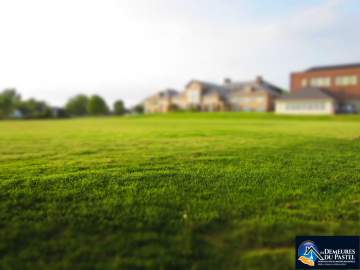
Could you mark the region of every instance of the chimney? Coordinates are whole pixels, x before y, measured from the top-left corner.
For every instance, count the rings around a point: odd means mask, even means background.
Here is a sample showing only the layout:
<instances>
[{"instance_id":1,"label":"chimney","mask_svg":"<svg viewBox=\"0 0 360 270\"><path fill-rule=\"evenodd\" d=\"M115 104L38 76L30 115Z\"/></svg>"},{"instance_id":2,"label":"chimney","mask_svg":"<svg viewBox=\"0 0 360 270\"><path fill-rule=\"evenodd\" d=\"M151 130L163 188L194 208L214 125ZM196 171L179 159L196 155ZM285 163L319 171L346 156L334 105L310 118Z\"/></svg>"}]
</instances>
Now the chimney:
<instances>
[{"instance_id":1,"label":"chimney","mask_svg":"<svg viewBox=\"0 0 360 270\"><path fill-rule=\"evenodd\" d=\"M263 77L259 75L257 76L256 77L255 83L256 82L258 84L262 83L263 81Z\"/></svg>"},{"instance_id":2,"label":"chimney","mask_svg":"<svg viewBox=\"0 0 360 270\"><path fill-rule=\"evenodd\" d=\"M224 80L224 84L231 84L232 82L233 81L229 78L225 78Z\"/></svg>"}]
</instances>

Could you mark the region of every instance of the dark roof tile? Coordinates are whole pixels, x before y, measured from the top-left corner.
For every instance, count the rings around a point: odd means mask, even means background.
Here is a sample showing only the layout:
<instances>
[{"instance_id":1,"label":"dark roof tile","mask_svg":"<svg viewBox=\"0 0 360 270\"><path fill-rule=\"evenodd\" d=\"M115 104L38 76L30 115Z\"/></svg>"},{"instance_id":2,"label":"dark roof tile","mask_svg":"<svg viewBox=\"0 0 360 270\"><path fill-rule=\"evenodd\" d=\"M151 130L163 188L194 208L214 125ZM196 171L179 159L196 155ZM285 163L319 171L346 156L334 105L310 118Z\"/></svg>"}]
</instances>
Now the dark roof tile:
<instances>
[{"instance_id":1,"label":"dark roof tile","mask_svg":"<svg viewBox=\"0 0 360 270\"><path fill-rule=\"evenodd\" d=\"M360 68L360 63L354 63L350 64L335 65L323 66L319 66L310 68L305 71L307 72L317 71L330 70L343 69Z\"/></svg>"}]
</instances>

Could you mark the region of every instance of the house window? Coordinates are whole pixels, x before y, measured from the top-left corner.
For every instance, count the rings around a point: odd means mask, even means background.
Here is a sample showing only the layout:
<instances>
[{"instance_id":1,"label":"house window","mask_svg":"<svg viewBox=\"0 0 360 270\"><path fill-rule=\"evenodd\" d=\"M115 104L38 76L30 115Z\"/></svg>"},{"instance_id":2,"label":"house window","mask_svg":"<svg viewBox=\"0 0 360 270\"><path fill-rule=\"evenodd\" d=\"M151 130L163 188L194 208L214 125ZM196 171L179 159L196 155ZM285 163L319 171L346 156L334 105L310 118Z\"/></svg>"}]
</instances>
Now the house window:
<instances>
[{"instance_id":1,"label":"house window","mask_svg":"<svg viewBox=\"0 0 360 270\"><path fill-rule=\"evenodd\" d=\"M331 78L329 77L319 77L317 78L312 78L310 81L310 85L314 87L329 87L331 84Z\"/></svg>"},{"instance_id":2,"label":"house window","mask_svg":"<svg viewBox=\"0 0 360 270\"><path fill-rule=\"evenodd\" d=\"M295 111L299 111L305 110L310 111L314 110L318 111L321 110L325 110L326 108L324 103L289 103L287 104L286 105L286 110Z\"/></svg>"},{"instance_id":3,"label":"house window","mask_svg":"<svg viewBox=\"0 0 360 270\"><path fill-rule=\"evenodd\" d=\"M302 79L301 82L301 86L303 87L307 87L308 83L308 80L306 79Z\"/></svg>"},{"instance_id":4,"label":"house window","mask_svg":"<svg viewBox=\"0 0 360 270\"><path fill-rule=\"evenodd\" d=\"M200 103L200 93L197 91L190 91L188 94L188 98L190 101L190 103L196 104Z\"/></svg>"},{"instance_id":5,"label":"house window","mask_svg":"<svg viewBox=\"0 0 360 270\"><path fill-rule=\"evenodd\" d=\"M346 86L357 85L358 83L358 77L356 76L337 76L336 79L336 85L339 86Z\"/></svg>"},{"instance_id":6,"label":"house window","mask_svg":"<svg viewBox=\"0 0 360 270\"><path fill-rule=\"evenodd\" d=\"M259 103L263 103L264 101L264 97L241 97L243 98L239 98L237 101L237 102L242 103L252 103L256 102Z\"/></svg>"},{"instance_id":7,"label":"house window","mask_svg":"<svg viewBox=\"0 0 360 270\"><path fill-rule=\"evenodd\" d=\"M256 100L258 103L263 103L264 101L264 97L257 97Z\"/></svg>"}]
</instances>

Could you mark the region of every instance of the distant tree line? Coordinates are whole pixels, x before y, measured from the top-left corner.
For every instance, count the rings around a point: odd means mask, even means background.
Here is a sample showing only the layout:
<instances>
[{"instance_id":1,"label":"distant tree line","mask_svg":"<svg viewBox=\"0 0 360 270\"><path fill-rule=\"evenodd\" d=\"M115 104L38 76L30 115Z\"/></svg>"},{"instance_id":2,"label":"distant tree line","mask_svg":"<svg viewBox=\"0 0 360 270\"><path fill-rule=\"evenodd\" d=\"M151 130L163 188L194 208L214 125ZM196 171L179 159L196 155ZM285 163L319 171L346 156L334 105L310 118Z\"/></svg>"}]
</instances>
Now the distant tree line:
<instances>
[{"instance_id":1,"label":"distant tree line","mask_svg":"<svg viewBox=\"0 0 360 270\"><path fill-rule=\"evenodd\" d=\"M27 119L56 118L90 116L119 115L123 115L127 113L142 113L143 109L142 105L138 105L129 110L126 109L123 100L116 100L111 110L105 101L101 96L97 95L87 96L83 94L76 95L68 100L63 108L61 107L53 107L43 101L40 101L33 98L23 100L20 94L14 89L4 89L0 94L0 119L18 118Z\"/></svg>"},{"instance_id":2,"label":"distant tree line","mask_svg":"<svg viewBox=\"0 0 360 270\"><path fill-rule=\"evenodd\" d=\"M15 89L4 89L0 94L0 119L9 118L48 118L52 117L52 109L46 102L35 100L37 99L31 98L26 100L22 100L21 95L17 93Z\"/></svg>"}]
</instances>

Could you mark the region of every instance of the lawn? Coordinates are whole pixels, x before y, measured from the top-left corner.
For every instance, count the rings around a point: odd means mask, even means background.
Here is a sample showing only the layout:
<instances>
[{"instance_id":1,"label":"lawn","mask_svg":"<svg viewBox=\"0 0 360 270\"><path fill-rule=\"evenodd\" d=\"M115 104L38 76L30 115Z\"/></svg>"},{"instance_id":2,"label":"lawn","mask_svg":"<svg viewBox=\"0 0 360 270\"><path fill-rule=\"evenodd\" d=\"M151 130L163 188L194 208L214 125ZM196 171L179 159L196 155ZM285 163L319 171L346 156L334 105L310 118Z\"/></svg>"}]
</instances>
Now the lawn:
<instances>
[{"instance_id":1,"label":"lawn","mask_svg":"<svg viewBox=\"0 0 360 270\"><path fill-rule=\"evenodd\" d=\"M181 113L167 115L97 118L39 121L0 121L0 269L241 269L294 269L294 239L296 235L360 235L360 116L314 117L282 117L266 114L226 113L212 114Z\"/></svg>"}]
</instances>

